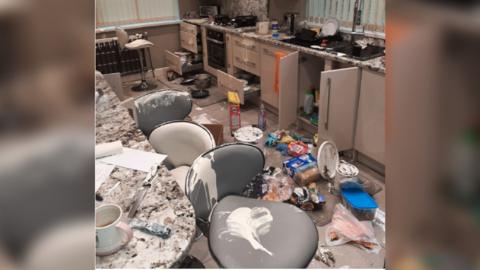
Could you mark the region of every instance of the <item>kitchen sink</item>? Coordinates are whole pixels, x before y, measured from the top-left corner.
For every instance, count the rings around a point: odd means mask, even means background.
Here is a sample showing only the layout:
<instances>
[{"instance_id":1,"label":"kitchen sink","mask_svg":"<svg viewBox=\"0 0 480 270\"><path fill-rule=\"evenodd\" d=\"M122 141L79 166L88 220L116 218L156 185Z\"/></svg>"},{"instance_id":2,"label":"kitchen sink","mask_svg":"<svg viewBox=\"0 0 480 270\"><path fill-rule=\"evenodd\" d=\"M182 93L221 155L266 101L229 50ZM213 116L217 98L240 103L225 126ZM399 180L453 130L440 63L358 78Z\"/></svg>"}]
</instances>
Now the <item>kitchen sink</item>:
<instances>
[{"instance_id":1,"label":"kitchen sink","mask_svg":"<svg viewBox=\"0 0 480 270\"><path fill-rule=\"evenodd\" d=\"M349 43L344 46L340 46L333 48L333 51L340 53L344 53L348 56L358 60L363 61L375 58L384 55L384 52L385 48L380 46L377 46L369 44L364 48L361 48L359 45L355 46L348 42ZM353 48L357 46L357 49Z\"/></svg>"},{"instance_id":2,"label":"kitchen sink","mask_svg":"<svg viewBox=\"0 0 480 270\"><path fill-rule=\"evenodd\" d=\"M354 53L354 45L349 41L342 40L338 39L330 39L325 50L328 52L332 52L343 53L352 58L358 60L363 61L375 58L384 55L384 47L372 45L368 44L365 48L361 48L356 46L357 48ZM317 38L313 39L315 40L308 41L297 38L290 38L279 40L286 43L287 43L309 48L313 45L320 46L321 40Z\"/></svg>"}]
</instances>

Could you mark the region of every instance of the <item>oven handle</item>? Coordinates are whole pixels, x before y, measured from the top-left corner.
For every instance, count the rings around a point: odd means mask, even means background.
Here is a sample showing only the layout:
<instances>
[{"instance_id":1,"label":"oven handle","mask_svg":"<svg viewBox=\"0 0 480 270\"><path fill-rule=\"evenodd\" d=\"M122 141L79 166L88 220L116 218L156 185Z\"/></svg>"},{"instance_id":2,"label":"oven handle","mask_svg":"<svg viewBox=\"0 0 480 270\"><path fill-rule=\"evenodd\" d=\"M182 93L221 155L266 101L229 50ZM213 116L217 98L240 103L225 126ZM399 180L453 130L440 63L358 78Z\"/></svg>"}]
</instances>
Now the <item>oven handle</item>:
<instances>
[{"instance_id":1,"label":"oven handle","mask_svg":"<svg viewBox=\"0 0 480 270\"><path fill-rule=\"evenodd\" d=\"M221 45L224 45L225 43L211 38L207 38L207 42L208 41Z\"/></svg>"}]
</instances>

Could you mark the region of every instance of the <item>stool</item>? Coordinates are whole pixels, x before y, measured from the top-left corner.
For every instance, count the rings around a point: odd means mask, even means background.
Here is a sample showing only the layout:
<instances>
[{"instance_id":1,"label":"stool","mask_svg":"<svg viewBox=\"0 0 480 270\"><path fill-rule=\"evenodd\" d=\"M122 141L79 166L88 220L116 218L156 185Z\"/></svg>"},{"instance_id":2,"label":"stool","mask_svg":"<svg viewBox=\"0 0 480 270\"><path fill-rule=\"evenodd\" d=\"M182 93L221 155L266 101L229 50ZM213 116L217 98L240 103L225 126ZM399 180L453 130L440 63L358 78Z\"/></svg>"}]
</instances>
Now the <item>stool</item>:
<instances>
[{"instance_id":1,"label":"stool","mask_svg":"<svg viewBox=\"0 0 480 270\"><path fill-rule=\"evenodd\" d=\"M156 89L157 85L151 82L147 82L145 75L144 65L143 60L145 56L145 49L149 49L155 45L151 42L144 39L138 39L128 43L129 38L127 32L123 29L117 27L116 32L118 42L121 49L125 48L129 50L137 50L139 54L141 69L141 83L131 88L134 91L144 91Z\"/></svg>"}]
</instances>

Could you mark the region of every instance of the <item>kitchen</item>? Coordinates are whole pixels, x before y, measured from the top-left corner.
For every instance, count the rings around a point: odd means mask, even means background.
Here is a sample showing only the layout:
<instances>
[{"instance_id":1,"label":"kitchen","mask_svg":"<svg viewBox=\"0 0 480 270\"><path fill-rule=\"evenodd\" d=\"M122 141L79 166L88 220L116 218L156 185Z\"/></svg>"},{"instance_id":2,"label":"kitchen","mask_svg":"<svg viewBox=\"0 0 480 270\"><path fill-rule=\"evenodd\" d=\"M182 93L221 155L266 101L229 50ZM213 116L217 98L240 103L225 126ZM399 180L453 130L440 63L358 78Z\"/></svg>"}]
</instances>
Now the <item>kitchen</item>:
<instances>
[{"instance_id":1,"label":"kitchen","mask_svg":"<svg viewBox=\"0 0 480 270\"><path fill-rule=\"evenodd\" d=\"M97 248L97 268L154 268L158 267L213 268L223 267L318 268L347 266L351 268L383 268L385 263L385 36L385 0L318 0L164 1L163 12L153 12L160 6L140 1L130 0L138 13L150 18L142 22L132 19L127 24L109 8L108 1L97 1L96 58L97 77L96 106L96 164L104 170L97 187L97 219L111 215L116 216L115 225L123 224L125 235L116 237L116 243ZM161 165L146 169L144 164L122 164L122 158L145 159L147 163ZM240 232L234 228L258 222L258 214L262 217L263 227ZM245 220L238 210L263 210ZM97 237L105 234L109 226L97 225ZM222 209L230 215L226 220L216 216ZM358 231L344 231L347 225L353 226ZM217 196L204 198L206 192ZM215 234L228 236L216 239Z\"/></svg>"}]
</instances>

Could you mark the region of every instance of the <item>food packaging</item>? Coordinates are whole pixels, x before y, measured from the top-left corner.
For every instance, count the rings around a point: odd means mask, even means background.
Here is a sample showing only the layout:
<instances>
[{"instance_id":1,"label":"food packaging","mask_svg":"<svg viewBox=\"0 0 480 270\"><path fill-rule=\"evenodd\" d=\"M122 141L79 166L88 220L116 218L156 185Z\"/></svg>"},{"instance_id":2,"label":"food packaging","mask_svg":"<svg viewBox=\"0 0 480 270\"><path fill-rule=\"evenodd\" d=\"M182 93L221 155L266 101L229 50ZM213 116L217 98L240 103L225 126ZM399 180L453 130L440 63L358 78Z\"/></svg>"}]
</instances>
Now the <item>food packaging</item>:
<instances>
[{"instance_id":1,"label":"food packaging","mask_svg":"<svg viewBox=\"0 0 480 270\"><path fill-rule=\"evenodd\" d=\"M305 154L308 153L308 146L304 143L300 141L295 141L288 144L288 154L291 156L297 157Z\"/></svg>"},{"instance_id":2,"label":"food packaging","mask_svg":"<svg viewBox=\"0 0 480 270\"><path fill-rule=\"evenodd\" d=\"M320 174L318 169L316 166L307 169L303 171L297 172L294 177L295 180L297 184L301 186L305 186L311 183L315 182L320 179Z\"/></svg>"},{"instance_id":3,"label":"food packaging","mask_svg":"<svg viewBox=\"0 0 480 270\"><path fill-rule=\"evenodd\" d=\"M238 95L236 92L229 91L228 94L228 101L229 117L230 131L232 135L235 131L241 127L241 121L240 114L241 116L240 109L240 103Z\"/></svg>"},{"instance_id":4,"label":"food packaging","mask_svg":"<svg viewBox=\"0 0 480 270\"><path fill-rule=\"evenodd\" d=\"M307 169L312 168L317 166L316 161L316 160L310 153L304 155L287 160L283 162L283 169L285 173L291 177L294 177L297 172L304 171Z\"/></svg>"}]
</instances>

